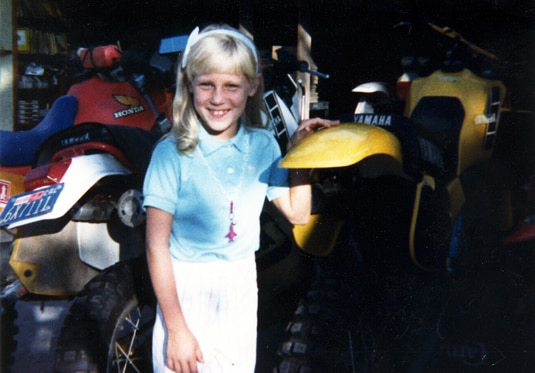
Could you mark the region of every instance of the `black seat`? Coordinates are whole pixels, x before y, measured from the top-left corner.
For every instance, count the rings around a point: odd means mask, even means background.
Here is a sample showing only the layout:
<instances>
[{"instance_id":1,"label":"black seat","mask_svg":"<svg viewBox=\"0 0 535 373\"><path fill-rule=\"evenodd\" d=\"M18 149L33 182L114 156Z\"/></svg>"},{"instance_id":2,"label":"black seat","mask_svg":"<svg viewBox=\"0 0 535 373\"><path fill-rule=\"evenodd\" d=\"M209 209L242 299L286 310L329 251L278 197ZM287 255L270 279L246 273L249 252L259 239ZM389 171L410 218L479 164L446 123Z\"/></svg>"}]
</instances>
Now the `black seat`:
<instances>
[{"instance_id":1,"label":"black seat","mask_svg":"<svg viewBox=\"0 0 535 373\"><path fill-rule=\"evenodd\" d=\"M77 125L60 132L54 135L44 142L36 157L33 167L38 167L50 163L56 153L63 150L74 146L91 142L99 142L109 144L120 150L137 171L143 173L148 165L153 146L161 135L156 132L147 131L142 128L118 125L108 125L97 123L89 122Z\"/></svg>"},{"instance_id":2,"label":"black seat","mask_svg":"<svg viewBox=\"0 0 535 373\"><path fill-rule=\"evenodd\" d=\"M464 108L458 97L436 96L425 96L418 102L411 115L411 119L415 128L420 143L421 155L424 164L431 173L442 177L450 177L456 172L458 159L458 151L460 132L465 116Z\"/></svg>"}]
</instances>

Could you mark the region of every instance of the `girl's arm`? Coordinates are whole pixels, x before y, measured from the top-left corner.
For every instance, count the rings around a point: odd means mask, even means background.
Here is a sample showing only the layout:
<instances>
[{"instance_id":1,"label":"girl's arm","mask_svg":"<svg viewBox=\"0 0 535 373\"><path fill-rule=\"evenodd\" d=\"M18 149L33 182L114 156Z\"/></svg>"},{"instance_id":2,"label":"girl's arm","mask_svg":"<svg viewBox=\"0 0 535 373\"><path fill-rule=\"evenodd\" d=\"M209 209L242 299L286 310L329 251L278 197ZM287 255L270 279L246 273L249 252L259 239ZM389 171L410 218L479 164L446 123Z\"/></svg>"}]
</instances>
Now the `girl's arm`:
<instances>
[{"instance_id":1,"label":"girl's arm","mask_svg":"<svg viewBox=\"0 0 535 373\"><path fill-rule=\"evenodd\" d=\"M291 224L306 224L309 220L311 209L311 188L307 169L293 169L289 171L289 179L290 187L288 192L273 200L274 204L281 212Z\"/></svg>"},{"instance_id":2,"label":"girl's arm","mask_svg":"<svg viewBox=\"0 0 535 373\"><path fill-rule=\"evenodd\" d=\"M166 364L171 371L193 373L197 372L197 362L203 362L202 354L197 341L189 329L187 325L179 303L169 249L169 241L173 218L171 214L153 207L147 207L147 262L153 286L163 317L168 334L168 341L166 354L167 358Z\"/></svg>"},{"instance_id":3,"label":"girl's arm","mask_svg":"<svg viewBox=\"0 0 535 373\"><path fill-rule=\"evenodd\" d=\"M308 169L289 169L289 183L290 187L288 193L277 198L273 202L276 206L288 220L291 224L306 224L310 218L311 208L311 189ZM301 123L292 137L288 147L290 147L296 144L319 128L327 128L338 125L340 121L332 121L319 118L307 119Z\"/></svg>"}]
</instances>

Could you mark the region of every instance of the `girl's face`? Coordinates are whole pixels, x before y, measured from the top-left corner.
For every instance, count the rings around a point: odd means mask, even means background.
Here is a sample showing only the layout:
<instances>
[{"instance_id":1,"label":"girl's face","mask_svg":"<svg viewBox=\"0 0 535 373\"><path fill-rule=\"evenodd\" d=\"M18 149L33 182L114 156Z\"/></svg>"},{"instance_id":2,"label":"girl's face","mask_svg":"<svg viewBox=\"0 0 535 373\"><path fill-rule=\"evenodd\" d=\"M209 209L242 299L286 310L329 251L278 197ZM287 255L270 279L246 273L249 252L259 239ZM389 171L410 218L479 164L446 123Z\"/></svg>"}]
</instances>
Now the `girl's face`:
<instances>
[{"instance_id":1,"label":"girl's face","mask_svg":"<svg viewBox=\"0 0 535 373\"><path fill-rule=\"evenodd\" d=\"M230 74L222 73L210 73L197 76L193 79L190 90L193 95L193 101L195 109L200 117L202 124L211 135L221 140L227 140L233 137L237 133L239 120L245 109L248 98L254 95L258 87L258 77L253 83L249 83L245 75Z\"/></svg>"}]
</instances>

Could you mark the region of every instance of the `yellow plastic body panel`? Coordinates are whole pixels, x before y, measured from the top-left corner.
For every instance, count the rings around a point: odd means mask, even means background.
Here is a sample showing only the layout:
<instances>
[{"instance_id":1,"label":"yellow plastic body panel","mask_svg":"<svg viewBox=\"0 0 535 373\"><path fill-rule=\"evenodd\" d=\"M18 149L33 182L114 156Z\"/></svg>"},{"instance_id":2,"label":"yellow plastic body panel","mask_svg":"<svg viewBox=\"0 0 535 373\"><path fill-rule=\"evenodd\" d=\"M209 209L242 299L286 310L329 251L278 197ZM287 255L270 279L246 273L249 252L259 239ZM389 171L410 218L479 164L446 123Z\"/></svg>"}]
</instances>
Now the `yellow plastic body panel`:
<instances>
[{"instance_id":1,"label":"yellow plastic body panel","mask_svg":"<svg viewBox=\"0 0 535 373\"><path fill-rule=\"evenodd\" d=\"M360 123L343 123L338 126L318 131L304 139L290 150L281 162L281 167L288 168L321 168L342 167L354 164L372 155L384 154L392 157L402 163L401 145L398 140L393 134L382 128Z\"/></svg>"},{"instance_id":2,"label":"yellow plastic body panel","mask_svg":"<svg viewBox=\"0 0 535 373\"><path fill-rule=\"evenodd\" d=\"M297 246L309 254L316 256L328 256L333 250L343 224L342 220L334 216L322 215L312 215L307 225L295 225L293 229L293 233Z\"/></svg>"},{"instance_id":3,"label":"yellow plastic body panel","mask_svg":"<svg viewBox=\"0 0 535 373\"><path fill-rule=\"evenodd\" d=\"M407 101L405 114L410 117L418 102L424 97L436 96L457 97L462 102L465 112L465 116L459 137L457 175L461 175L469 167L487 159L491 156L492 148L484 149L485 142L491 136L495 139L499 123L499 118L505 97L506 90L504 85L500 81L481 78L465 68L464 70L454 73L446 73L439 70L427 77L415 79L411 84L411 88ZM499 97L492 102L491 95L493 88L499 90Z\"/></svg>"},{"instance_id":4,"label":"yellow plastic body panel","mask_svg":"<svg viewBox=\"0 0 535 373\"><path fill-rule=\"evenodd\" d=\"M421 196L423 188L430 188L435 191L436 186L435 181L432 177L428 175L424 175L423 179L417 184L414 202L409 235L409 251L412 262L418 266L422 268L426 269L418 260L416 252L415 241L416 227L420 210Z\"/></svg>"},{"instance_id":5,"label":"yellow plastic body panel","mask_svg":"<svg viewBox=\"0 0 535 373\"><path fill-rule=\"evenodd\" d=\"M77 231L80 225L92 223L74 222L70 221L61 231L34 235L31 231L25 232L26 236L20 237L15 240L9 263L24 286L30 293L43 295L62 296L77 294L89 280L100 272L80 261L78 237Z\"/></svg>"}]
</instances>

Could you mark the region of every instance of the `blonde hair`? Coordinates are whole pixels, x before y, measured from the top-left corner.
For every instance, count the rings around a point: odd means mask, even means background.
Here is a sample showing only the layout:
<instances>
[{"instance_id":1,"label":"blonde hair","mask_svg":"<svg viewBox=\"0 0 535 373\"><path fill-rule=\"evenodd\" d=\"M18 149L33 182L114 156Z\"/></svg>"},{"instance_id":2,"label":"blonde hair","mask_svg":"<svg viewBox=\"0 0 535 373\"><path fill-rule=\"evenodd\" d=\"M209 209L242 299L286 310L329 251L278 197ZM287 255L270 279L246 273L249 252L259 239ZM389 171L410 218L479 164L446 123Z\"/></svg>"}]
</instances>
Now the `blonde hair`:
<instances>
[{"instance_id":1,"label":"blonde hair","mask_svg":"<svg viewBox=\"0 0 535 373\"><path fill-rule=\"evenodd\" d=\"M198 141L197 135L199 120L193 106L193 98L189 88L194 78L200 75L211 73L244 74L250 84L258 77L260 68L256 50L250 50L255 45L242 39L247 37L229 26L209 26L201 32L191 46L187 46L177 74L177 86L172 108L173 112L173 130L176 136L178 151L185 154L191 154L196 148ZM241 119L241 124L252 127L266 127L265 121L266 115L262 116L262 112L266 113L263 98L264 89L262 78L254 96L249 97L246 107Z\"/></svg>"}]
</instances>

